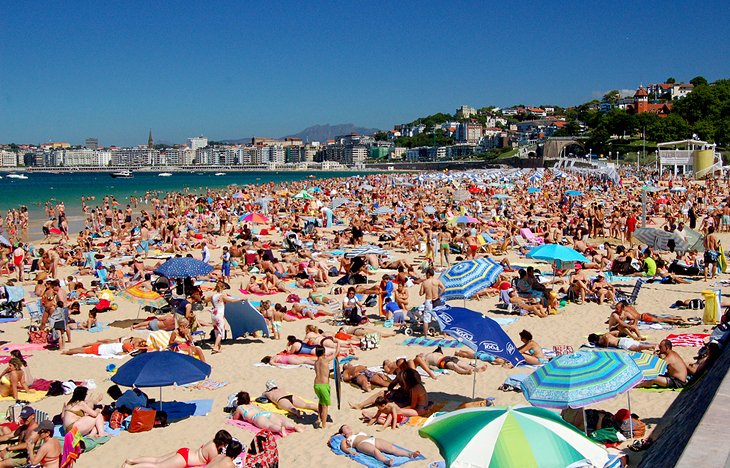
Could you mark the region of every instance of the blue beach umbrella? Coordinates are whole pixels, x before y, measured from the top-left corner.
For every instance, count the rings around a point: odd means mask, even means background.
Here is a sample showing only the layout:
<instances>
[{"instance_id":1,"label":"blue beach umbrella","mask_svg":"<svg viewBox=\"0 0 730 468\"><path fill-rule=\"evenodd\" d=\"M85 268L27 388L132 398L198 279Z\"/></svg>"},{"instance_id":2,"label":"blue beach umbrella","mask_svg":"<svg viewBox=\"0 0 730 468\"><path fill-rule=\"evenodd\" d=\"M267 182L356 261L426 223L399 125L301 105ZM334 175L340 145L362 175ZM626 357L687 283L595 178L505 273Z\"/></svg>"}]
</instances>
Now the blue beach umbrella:
<instances>
[{"instance_id":1,"label":"blue beach umbrella","mask_svg":"<svg viewBox=\"0 0 730 468\"><path fill-rule=\"evenodd\" d=\"M445 288L445 292L441 296L443 300L458 299L467 299L483 289L492 285L503 271L503 267L492 260L487 258L480 258L478 259L463 261L453 265L441 274L439 279Z\"/></svg>"},{"instance_id":2,"label":"blue beach umbrella","mask_svg":"<svg viewBox=\"0 0 730 468\"><path fill-rule=\"evenodd\" d=\"M196 259L188 257L175 257L168 260L157 268L153 273L169 278L181 278L203 276L207 275L214 269L211 265Z\"/></svg>"},{"instance_id":3,"label":"blue beach umbrella","mask_svg":"<svg viewBox=\"0 0 730 468\"><path fill-rule=\"evenodd\" d=\"M574 190L569 190L565 192L567 194L565 195L579 197L584 195L583 192Z\"/></svg>"},{"instance_id":4,"label":"blue beach umbrella","mask_svg":"<svg viewBox=\"0 0 730 468\"><path fill-rule=\"evenodd\" d=\"M492 196L492 198L502 200L504 200L512 198L512 197L506 194L496 194Z\"/></svg>"},{"instance_id":5,"label":"blue beach umbrella","mask_svg":"<svg viewBox=\"0 0 730 468\"><path fill-rule=\"evenodd\" d=\"M432 215L436 213L436 208L430 205L424 207L424 212L429 215Z\"/></svg>"},{"instance_id":6,"label":"blue beach umbrella","mask_svg":"<svg viewBox=\"0 0 730 468\"><path fill-rule=\"evenodd\" d=\"M526 257L553 262L559 261L562 262L588 262L588 259L574 249L557 244L545 244L535 248L528 252Z\"/></svg>"},{"instance_id":7,"label":"blue beach umbrella","mask_svg":"<svg viewBox=\"0 0 730 468\"><path fill-rule=\"evenodd\" d=\"M263 336L269 337L269 331L265 320L261 313L246 300L241 302L233 302L225 304L225 318L229 325L234 339L242 336L247 333L254 333L258 331L262 332Z\"/></svg>"},{"instance_id":8,"label":"blue beach umbrella","mask_svg":"<svg viewBox=\"0 0 730 468\"><path fill-rule=\"evenodd\" d=\"M463 307L439 307L433 310L443 332L451 336L471 349L476 353L487 353L507 360L515 366L524 361L524 359L513 342L497 322L483 314Z\"/></svg>"},{"instance_id":9,"label":"blue beach umbrella","mask_svg":"<svg viewBox=\"0 0 730 468\"><path fill-rule=\"evenodd\" d=\"M531 187L528 189L528 193L533 194L541 191L541 188L539 187Z\"/></svg>"},{"instance_id":10,"label":"blue beach umbrella","mask_svg":"<svg viewBox=\"0 0 730 468\"><path fill-rule=\"evenodd\" d=\"M578 352L557 357L538 369L522 381L521 387L527 400L535 406L557 409L580 408L613 398L631 389L643 380L643 373L631 357L625 353L600 351L578 351Z\"/></svg>"},{"instance_id":11,"label":"blue beach umbrella","mask_svg":"<svg viewBox=\"0 0 730 468\"><path fill-rule=\"evenodd\" d=\"M377 215L383 215L390 214L394 213L394 210L390 207L384 206L382 206L377 208L372 211L372 214Z\"/></svg>"}]
</instances>

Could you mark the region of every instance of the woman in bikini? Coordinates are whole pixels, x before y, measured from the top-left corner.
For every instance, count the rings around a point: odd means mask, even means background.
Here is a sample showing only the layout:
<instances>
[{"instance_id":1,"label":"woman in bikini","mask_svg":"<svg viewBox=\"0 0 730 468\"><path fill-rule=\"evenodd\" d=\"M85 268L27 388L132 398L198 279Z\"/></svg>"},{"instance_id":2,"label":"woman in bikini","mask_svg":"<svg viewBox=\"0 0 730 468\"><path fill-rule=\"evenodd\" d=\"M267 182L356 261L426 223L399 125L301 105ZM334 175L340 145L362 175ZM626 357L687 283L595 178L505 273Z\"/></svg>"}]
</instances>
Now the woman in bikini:
<instances>
[{"instance_id":1,"label":"woman in bikini","mask_svg":"<svg viewBox=\"0 0 730 468\"><path fill-rule=\"evenodd\" d=\"M290 335L286 338L288 343L284 351L289 354L294 354L315 355L315 351L316 347L305 343L301 340L297 339L294 335Z\"/></svg>"},{"instance_id":2,"label":"woman in bikini","mask_svg":"<svg viewBox=\"0 0 730 468\"><path fill-rule=\"evenodd\" d=\"M11 396L17 400L19 391L30 392L35 391L29 389L23 369L23 362L16 357L10 358L10 360L7 368L0 377L0 396L6 397Z\"/></svg>"},{"instance_id":3,"label":"woman in bikini","mask_svg":"<svg viewBox=\"0 0 730 468\"><path fill-rule=\"evenodd\" d=\"M338 338L337 336L325 334L323 330L319 329L316 325L307 325L305 328L305 336L303 341L308 344L313 346L320 345L326 348L336 349L338 343L340 343L341 347L349 347L350 351L354 354L353 344L359 344L361 339L353 338L345 340Z\"/></svg>"},{"instance_id":4,"label":"woman in bikini","mask_svg":"<svg viewBox=\"0 0 730 468\"><path fill-rule=\"evenodd\" d=\"M44 468L59 468L61 455L62 451L60 442L53 438L54 426L51 421L46 420L41 422L35 430L38 436L34 443L28 443L28 460L32 466ZM37 442L41 442L40 447L36 448Z\"/></svg>"},{"instance_id":5,"label":"woman in bikini","mask_svg":"<svg viewBox=\"0 0 730 468\"><path fill-rule=\"evenodd\" d=\"M248 285L246 289L248 293L255 294L269 294L272 292L266 285L263 280L258 280L255 276L251 276Z\"/></svg>"},{"instance_id":6,"label":"woman in bikini","mask_svg":"<svg viewBox=\"0 0 730 468\"><path fill-rule=\"evenodd\" d=\"M277 383L273 380L266 381L266 390L262 395L279 408L288 412L297 417L301 417L304 415L299 409L305 409L316 412L318 408L318 404L307 401L278 387Z\"/></svg>"},{"instance_id":7,"label":"woman in bikini","mask_svg":"<svg viewBox=\"0 0 730 468\"><path fill-rule=\"evenodd\" d=\"M251 404L250 395L246 392L239 392L237 395L237 406L232 417L233 420L239 420L247 422L261 429L264 429L281 434L282 437L286 437L288 432L302 432L304 427L291 421L287 417L264 410L258 406Z\"/></svg>"},{"instance_id":8,"label":"woman in bikini","mask_svg":"<svg viewBox=\"0 0 730 468\"><path fill-rule=\"evenodd\" d=\"M385 440L370 436L363 432L354 433L350 426L344 425L339 428L338 434L344 436L339 448L349 455L355 455L356 451L373 457L382 463L387 466L392 466L393 460L383 454L412 458L417 458L421 453L417 451L412 452L402 449Z\"/></svg>"},{"instance_id":9,"label":"woman in bikini","mask_svg":"<svg viewBox=\"0 0 730 468\"><path fill-rule=\"evenodd\" d=\"M122 467L151 468L185 468L189 466L206 466L221 453L231 444L233 439L230 433L224 430L219 430L212 441L202 445L198 449L182 448L175 452L158 457L144 457L126 460Z\"/></svg>"},{"instance_id":10,"label":"woman in bikini","mask_svg":"<svg viewBox=\"0 0 730 468\"><path fill-rule=\"evenodd\" d=\"M543 352L541 347L534 341L531 333L526 330L522 330L519 334L521 340L523 344L518 349L524 359L526 364L533 365L541 365L547 363L548 361Z\"/></svg>"},{"instance_id":11,"label":"woman in bikini","mask_svg":"<svg viewBox=\"0 0 730 468\"><path fill-rule=\"evenodd\" d=\"M238 440L234 440L229 443L224 452L220 454L205 466L209 468L234 468L237 466L234 459L238 458L243 451L243 446Z\"/></svg>"},{"instance_id":12,"label":"woman in bikini","mask_svg":"<svg viewBox=\"0 0 730 468\"><path fill-rule=\"evenodd\" d=\"M88 394L88 388L83 386L79 386L74 389L71 399L64 405L61 415L63 422L63 426L66 432L75 427L80 435L96 437L105 436L104 427L104 419L100 410L96 410L90 406L86 401Z\"/></svg>"}]
</instances>

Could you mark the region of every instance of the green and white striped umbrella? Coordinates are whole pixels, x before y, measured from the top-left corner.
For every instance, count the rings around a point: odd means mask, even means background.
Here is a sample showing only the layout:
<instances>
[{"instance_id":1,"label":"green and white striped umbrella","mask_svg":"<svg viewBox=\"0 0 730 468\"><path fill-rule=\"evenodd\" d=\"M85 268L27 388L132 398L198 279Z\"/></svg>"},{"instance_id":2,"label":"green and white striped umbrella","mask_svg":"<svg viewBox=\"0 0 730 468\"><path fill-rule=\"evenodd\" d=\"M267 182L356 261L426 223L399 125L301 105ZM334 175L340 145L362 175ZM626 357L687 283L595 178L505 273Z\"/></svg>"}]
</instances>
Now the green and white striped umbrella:
<instances>
[{"instance_id":1,"label":"green and white striped umbrella","mask_svg":"<svg viewBox=\"0 0 730 468\"><path fill-rule=\"evenodd\" d=\"M586 437L573 426L569 424L552 411L537 407L515 406L506 407L468 408L430 418L419 431L419 435L430 439L436 444L448 467L457 468L534 468L565 467L584 460L596 467L604 467L609 459L606 449Z\"/></svg>"}]
</instances>

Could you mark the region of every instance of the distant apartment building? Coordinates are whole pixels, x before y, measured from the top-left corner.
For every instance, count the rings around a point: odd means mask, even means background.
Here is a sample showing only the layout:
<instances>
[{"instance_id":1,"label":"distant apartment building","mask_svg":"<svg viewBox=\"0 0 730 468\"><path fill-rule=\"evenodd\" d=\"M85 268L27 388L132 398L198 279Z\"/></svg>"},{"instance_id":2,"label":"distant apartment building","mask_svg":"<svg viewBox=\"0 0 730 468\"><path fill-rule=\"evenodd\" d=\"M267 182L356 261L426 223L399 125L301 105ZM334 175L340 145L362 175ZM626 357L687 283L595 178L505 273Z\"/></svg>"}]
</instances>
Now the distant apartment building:
<instances>
[{"instance_id":1,"label":"distant apartment building","mask_svg":"<svg viewBox=\"0 0 730 468\"><path fill-rule=\"evenodd\" d=\"M208 138L203 136L188 138L187 143L187 147L194 151L208 146Z\"/></svg>"},{"instance_id":2,"label":"distant apartment building","mask_svg":"<svg viewBox=\"0 0 730 468\"><path fill-rule=\"evenodd\" d=\"M459 123L456 133L456 140L461 143L478 144L483 136L484 128L481 123L474 121Z\"/></svg>"},{"instance_id":3,"label":"distant apartment building","mask_svg":"<svg viewBox=\"0 0 730 468\"><path fill-rule=\"evenodd\" d=\"M98 149L98 139L96 138L87 138L85 141L84 147L88 149L94 150Z\"/></svg>"},{"instance_id":4,"label":"distant apartment building","mask_svg":"<svg viewBox=\"0 0 730 468\"><path fill-rule=\"evenodd\" d=\"M42 150L63 149L69 148L71 147L70 143L66 142L46 142L48 143L41 144L40 147Z\"/></svg>"},{"instance_id":5,"label":"distant apartment building","mask_svg":"<svg viewBox=\"0 0 730 468\"><path fill-rule=\"evenodd\" d=\"M394 147L393 150L391 158L394 159L399 160L397 159L402 159L405 157L407 149L403 147Z\"/></svg>"},{"instance_id":6,"label":"distant apartment building","mask_svg":"<svg viewBox=\"0 0 730 468\"><path fill-rule=\"evenodd\" d=\"M5 167L14 167L18 165L17 153L5 150L0 150L0 166Z\"/></svg>"},{"instance_id":7,"label":"distant apartment building","mask_svg":"<svg viewBox=\"0 0 730 468\"><path fill-rule=\"evenodd\" d=\"M153 165L155 160L158 158L159 151L145 147L138 147L136 148L116 148L111 150L111 161L113 166L138 166Z\"/></svg>"},{"instance_id":8,"label":"distant apartment building","mask_svg":"<svg viewBox=\"0 0 730 468\"><path fill-rule=\"evenodd\" d=\"M108 166L111 162L111 151L86 148L81 149L75 149L59 150L55 152L61 153L60 157L62 158L63 165L69 167L101 167Z\"/></svg>"},{"instance_id":9,"label":"distant apartment building","mask_svg":"<svg viewBox=\"0 0 730 468\"><path fill-rule=\"evenodd\" d=\"M456 115L457 119L468 119L477 114L477 110L474 108L467 105L463 105L456 109Z\"/></svg>"}]
</instances>

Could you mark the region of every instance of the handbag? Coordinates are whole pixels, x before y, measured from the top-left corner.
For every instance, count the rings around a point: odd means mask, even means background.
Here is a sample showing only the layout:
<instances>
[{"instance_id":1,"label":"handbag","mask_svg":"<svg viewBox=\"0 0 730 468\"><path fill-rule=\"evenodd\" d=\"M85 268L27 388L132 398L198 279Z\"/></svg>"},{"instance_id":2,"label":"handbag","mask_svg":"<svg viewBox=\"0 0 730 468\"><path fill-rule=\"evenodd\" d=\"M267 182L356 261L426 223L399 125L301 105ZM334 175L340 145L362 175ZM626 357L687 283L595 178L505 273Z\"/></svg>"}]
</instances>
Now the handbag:
<instances>
[{"instance_id":1,"label":"handbag","mask_svg":"<svg viewBox=\"0 0 730 468\"><path fill-rule=\"evenodd\" d=\"M47 344L48 340L48 335L46 331L40 329L36 326L30 326L28 333L28 342L36 344Z\"/></svg>"},{"instance_id":2,"label":"handbag","mask_svg":"<svg viewBox=\"0 0 730 468\"><path fill-rule=\"evenodd\" d=\"M156 415L156 411L152 409L147 409L138 407L133 410L132 416L128 430L128 432L133 433L150 431L154 426Z\"/></svg>"}]
</instances>

